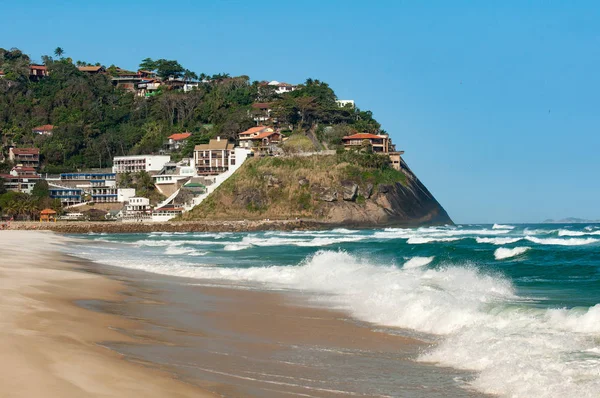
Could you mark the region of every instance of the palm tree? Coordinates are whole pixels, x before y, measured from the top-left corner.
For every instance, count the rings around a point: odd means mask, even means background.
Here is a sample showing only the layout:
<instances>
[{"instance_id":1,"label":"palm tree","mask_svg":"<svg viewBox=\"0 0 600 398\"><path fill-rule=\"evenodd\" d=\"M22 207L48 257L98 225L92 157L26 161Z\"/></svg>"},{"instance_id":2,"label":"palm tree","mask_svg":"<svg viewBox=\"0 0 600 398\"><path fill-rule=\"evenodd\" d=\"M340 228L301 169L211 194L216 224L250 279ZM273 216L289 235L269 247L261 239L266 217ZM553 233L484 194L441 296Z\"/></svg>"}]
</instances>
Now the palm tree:
<instances>
[{"instance_id":1,"label":"palm tree","mask_svg":"<svg viewBox=\"0 0 600 398\"><path fill-rule=\"evenodd\" d=\"M64 54L64 50L60 47L58 47L54 50L54 54L58 57L60 58Z\"/></svg>"}]
</instances>

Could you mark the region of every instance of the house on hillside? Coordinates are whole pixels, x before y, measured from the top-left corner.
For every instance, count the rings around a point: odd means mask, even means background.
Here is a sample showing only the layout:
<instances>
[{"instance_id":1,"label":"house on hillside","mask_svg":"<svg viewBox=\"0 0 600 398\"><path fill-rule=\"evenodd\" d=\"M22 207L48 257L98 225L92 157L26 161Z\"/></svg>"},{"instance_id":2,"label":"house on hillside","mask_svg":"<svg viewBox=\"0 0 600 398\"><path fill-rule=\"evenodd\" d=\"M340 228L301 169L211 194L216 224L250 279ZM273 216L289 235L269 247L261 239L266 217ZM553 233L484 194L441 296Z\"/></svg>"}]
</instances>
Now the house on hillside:
<instances>
[{"instance_id":1,"label":"house on hillside","mask_svg":"<svg viewBox=\"0 0 600 398\"><path fill-rule=\"evenodd\" d=\"M287 83L283 82L279 82L275 80L268 82L265 84L267 85L275 88L275 92L278 94L282 94L291 92L295 90L296 90L297 86Z\"/></svg>"},{"instance_id":2,"label":"house on hillside","mask_svg":"<svg viewBox=\"0 0 600 398\"><path fill-rule=\"evenodd\" d=\"M137 84L144 80L144 79L139 72L128 71L120 68L116 68L116 73L111 78L112 83L118 88L133 92L136 90Z\"/></svg>"},{"instance_id":3,"label":"house on hillside","mask_svg":"<svg viewBox=\"0 0 600 398\"><path fill-rule=\"evenodd\" d=\"M263 123L271 120L271 103L252 103L252 109L251 114L254 121L258 123Z\"/></svg>"},{"instance_id":4,"label":"house on hillside","mask_svg":"<svg viewBox=\"0 0 600 398\"><path fill-rule=\"evenodd\" d=\"M19 164L23 166L27 166L35 168L39 167L40 155L38 148L17 148L11 147L9 150L9 160L16 164Z\"/></svg>"},{"instance_id":5,"label":"house on hillside","mask_svg":"<svg viewBox=\"0 0 600 398\"><path fill-rule=\"evenodd\" d=\"M209 143L207 144L196 145L194 149L194 163L198 175L203 176L217 175L227 171L231 165L235 165L236 160L235 157L234 144L218 137L215 139L211 139Z\"/></svg>"},{"instance_id":6,"label":"house on hillside","mask_svg":"<svg viewBox=\"0 0 600 398\"><path fill-rule=\"evenodd\" d=\"M4 78L5 76L5 72L2 70L0 70L0 78Z\"/></svg>"},{"instance_id":7,"label":"house on hillside","mask_svg":"<svg viewBox=\"0 0 600 398\"><path fill-rule=\"evenodd\" d=\"M401 169L401 156L405 151L397 151L395 146L387 134L380 134L378 135L366 133L358 133L350 136L346 136L342 138L345 150L354 150L352 149L360 150L367 146L371 147L374 153L388 155L390 159L390 164L394 169L399 170Z\"/></svg>"},{"instance_id":8,"label":"house on hillside","mask_svg":"<svg viewBox=\"0 0 600 398\"><path fill-rule=\"evenodd\" d=\"M123 222L135 222L152 221L152 210L150 205L150 201L148 198L138 197L131 197L126 204L122 219Z\"/></svg>"},{"instance_id":9,"label":"house on hillside","mask_svg":"<svg viewBox=\"0 0 600 398\"><path fill-rule=\"evenodd\" d=\"M40 126L38 126L33 128L32 131L35 134L47 136L53 135L52 134L54 127L55 126L48 124Z\"/></svg>"},{"instance_id":10,"label":"house on hillside","mask_svg":"<svg viewBox=\"0 0 600 398\"><path fill-rule=\"evenodd\" d=\"M177 151L184 148L188 140L191 135L188 131L183 133L177 133L170 135L172 136L167 137L167 141L164 145L166 151Z\"/></svg>"},{"instance_id":11,"label":"house on hillside","mask_svg":"<svg viewBox=\"0 0 600 398\"><path fill-rule=\"evenodd\" d=\"M386 154L390 152L390 146L391 142L388 135L378 135L367 133L358 133L352 135L343 137L342 141L346 150L355 149L359 149L363 147L367 144L372 147L373 152L378 153L382 153Z\"/></svg>"},{"instance_id":12,"label":"house on hillside","mask_svg":"<svg viewBox=\"0 0 600 398\"><path fill-rule=\"evenodd\" d=\"M151 78L145 78L138 83L137 82L136 91L136 95L143 97L149 97L155 95L159 89L161 85L161 81L157 79Z\"/></svg>"},{"instance_id":13,"label":"house on hillside","mask_svg":"<svg viewBox=\"0 0 600 398\"><path fill-rule=\"evenodd\" d=\"M104 67L100 66L79 66L78 69L79 71L84 72L90 74L99 74L106 73L106 69Z\"/></svg>"},{"instance_id":14,"label":"house on hillside","mask_svg":"<svg viewBox=\"0 0 600 398\"><path fill-rule=\"evenodd\" d=\"M37 65L33 64L29 66L30 72L30 80L37 81L38 81L42 78L48 76L48 74L47 67L43 65Z\"/></svg>"},{"instance_id":15,"label":"house on hillside","mask_svg":"<svg viewBox=\"0 0 600 398\"><path fill-rule=\"evenodd\" d=\"M151 174L155 174L161 170L166 163L170 161L170 156L166 155L134 155L130 156L118 156L113 158L113 173L134 173L142 171L145 171Z\"/></svg>"},{"instance_id":16,"label":"house on hillside","mask_svg":"<svg viewBox=\"0 0 600 398\"><path fill-rule=\"evenodd\" d=\"M264 155L273 152L275 148L282 142L282 134L269 127L263 126L258 126L247 130L239 134L239 139L240 147L251 150L254 154L254 156Z\"/></svg>"},{"instance_id":17,"label":"house on hillside","mask_svg":"<svg viewBox=\"0 0 600 398\"><path fill-rule=\"evenodd\" d=\"M9 174L0 174L0 178L4 179L4 186L9 191L20 192L30 194L32 191L35 184L41 178L33 167L19 165L12 168Z\"/></svg>"}]
</instances>

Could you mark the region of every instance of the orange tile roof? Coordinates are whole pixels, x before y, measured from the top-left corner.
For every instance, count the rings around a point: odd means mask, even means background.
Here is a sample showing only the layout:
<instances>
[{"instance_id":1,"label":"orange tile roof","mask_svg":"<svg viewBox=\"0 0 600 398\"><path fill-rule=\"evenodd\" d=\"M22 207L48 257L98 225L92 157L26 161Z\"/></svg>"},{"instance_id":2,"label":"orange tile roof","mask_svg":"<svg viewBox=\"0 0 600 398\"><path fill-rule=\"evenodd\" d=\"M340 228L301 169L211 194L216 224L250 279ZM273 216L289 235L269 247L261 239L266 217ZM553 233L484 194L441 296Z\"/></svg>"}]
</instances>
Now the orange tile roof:
<instances>
[{"instance_id":1,"label":"orange tile roof","mask_svg":"<svg viewBox=\"0 0 600 398\"><path fill-rule=\"evenodd\" d=\"M49 124L45 124L47 125L38 126L33 128L32 130L37 131L49 131L53 130L54 126Z\"/></svg>"},{"instance_id":2,"label":"orange tile roof","mask_svg":"<svg viewBox=\"0 0 600 398\"><path fill-rule=\"evenodd\" d=\"M45 70L47 69L46 66L40 65L30 65L30 69L39 70Z\"/></svg>"},{"instance_id":3,"label":"orange tile roof","mask_svg":"<svg viewBox=\"0 0 600 398\"><path fill-rule=\"evenodd\" d=\"M249 135L260 132L265 129L267 129L267 127L265 126L258 126L249 129L239 134L242 135Z\"/></svg>"},{"instance_id":4,"label":"orange tile roof","mask_svg":"<svg viewBox=\"0 0 600 398\"><path fill-rule=\"evenodd\" d=\"M271 107L271 103L253 103L252 106L254 108L263 109L267 109Z\"/></svg>"},{"instance_id":5,"label":"orange tile roof","mask_svg":"<svg viewBox=\"0 0 600 398\"><path fill-rule=\"evenodd\" d=\"M191 135L191 133L187 133L177 133L173 134L167 138L177 141L184 140L190 137Z\"/></svg>"},{"instance_id":6,"label":"orange tile roof","mask_svg":"<svg viewBox=\"0 0 600 398\"><path fill-rule=\"evenodd\" d=\"M39 149L37 148L11 148L12 152L17 155L20 154L39 154Z\"/></svg>"},{"instance_id":7,"label":"orange tile roof","mask_svg":"<svg viewBox=\"0 0 600 398\"><path fill-rule=\"evenodd\" d=\"M80 69L78 70L85 72L96 72L104 68L101 66L81 66L77 68Z\"/></svg>"},{"instance_id":8,"label":"orange tile roof","mask_svg":"<svg viewBox=\"0 0 600 398\"><path fill-rule=\"evenodd\" d=\"M253 139L262 139L270 136L274 134L279 134L279 133L272 131L261 132L258 136L253 137Z\"/></svg>"},{"instance_id":9,"label":"orange tile roof","mask_svg":"<svg viewBox=\"0 0 600 398\"><path fill-rule=\"evenodd\" d=\"M346 136L341 139L346 140L366 139L381 139L386 137L384 137L368 133L358 133L350 136Z\"/></svg>"}]
</instances>

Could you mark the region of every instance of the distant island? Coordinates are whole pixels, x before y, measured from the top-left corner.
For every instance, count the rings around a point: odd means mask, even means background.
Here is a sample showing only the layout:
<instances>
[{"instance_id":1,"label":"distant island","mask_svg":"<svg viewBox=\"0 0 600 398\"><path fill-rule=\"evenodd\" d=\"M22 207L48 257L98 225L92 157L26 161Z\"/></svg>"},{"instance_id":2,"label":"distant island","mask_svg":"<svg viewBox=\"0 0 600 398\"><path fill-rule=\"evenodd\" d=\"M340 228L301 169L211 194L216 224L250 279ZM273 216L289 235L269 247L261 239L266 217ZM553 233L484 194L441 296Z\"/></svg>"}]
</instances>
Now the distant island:
<instances>
[{"instance_id":1,"label":"distant island","mask_svg":"<svg viewBox=\"0 0 600 398\"><path fill-rule=\"evenodd\" d=\"M600 220L591 220L572 217L567 217L569 218L559 219L560 220L548 219L544 220L542 223L551 224L562 224L571 223L575 224L588 223L600 223Z\"/></svg>"},{"instance_id":2,"label":"distant island","mask_svg":"<svg viewBox=\"0 0 600 398\"><path fill-rule=\"evenodd\" d=\"M94 221L132 223L196 222L288 220L356 227L441 225L453 223L448 214L409 168L400 150L370 111L358 108L353 99L340 99L326 82L309 78L297 85L278 81L251 81L248 76L195 73L174 60L145 58L135 70L70 59L60 47L37 63L18 49L0 49L0 213L5 220Z\"/></svg>"}]
</instances>

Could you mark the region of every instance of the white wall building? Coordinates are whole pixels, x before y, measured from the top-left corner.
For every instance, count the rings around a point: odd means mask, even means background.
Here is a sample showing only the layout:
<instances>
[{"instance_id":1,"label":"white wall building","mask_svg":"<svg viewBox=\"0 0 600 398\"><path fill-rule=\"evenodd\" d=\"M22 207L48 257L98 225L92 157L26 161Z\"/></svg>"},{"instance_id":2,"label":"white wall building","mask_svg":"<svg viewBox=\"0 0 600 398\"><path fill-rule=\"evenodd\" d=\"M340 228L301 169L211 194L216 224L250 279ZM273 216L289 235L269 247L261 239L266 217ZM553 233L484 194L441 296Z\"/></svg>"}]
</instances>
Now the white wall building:
<instances>
[{"instance_id":1,"label":"white wall building","mask_svg":"<svg viewBox=\"0 0 600 398\"><path fill-rule=\"evenodd\" d=\"M281 82L274 80L268 83L269 86L273 86L275 87L275 91L277 94L281 94L286 93L293 91L297 88L297 86L287 83Z\"/></svg>"},{"instance_id":2,"label":"white wall building","mask_svg":"<svg viewBox=\"0 0 600 398\"><path fill-rule=\"evenodd\" d=\"M113 173L134 173L142 171L145 171L149 173L160 171L166 163L170 161L170 156L166 155L135 155L131 156L118 156L113 159Z\"/></svg>"}]
</instances>

